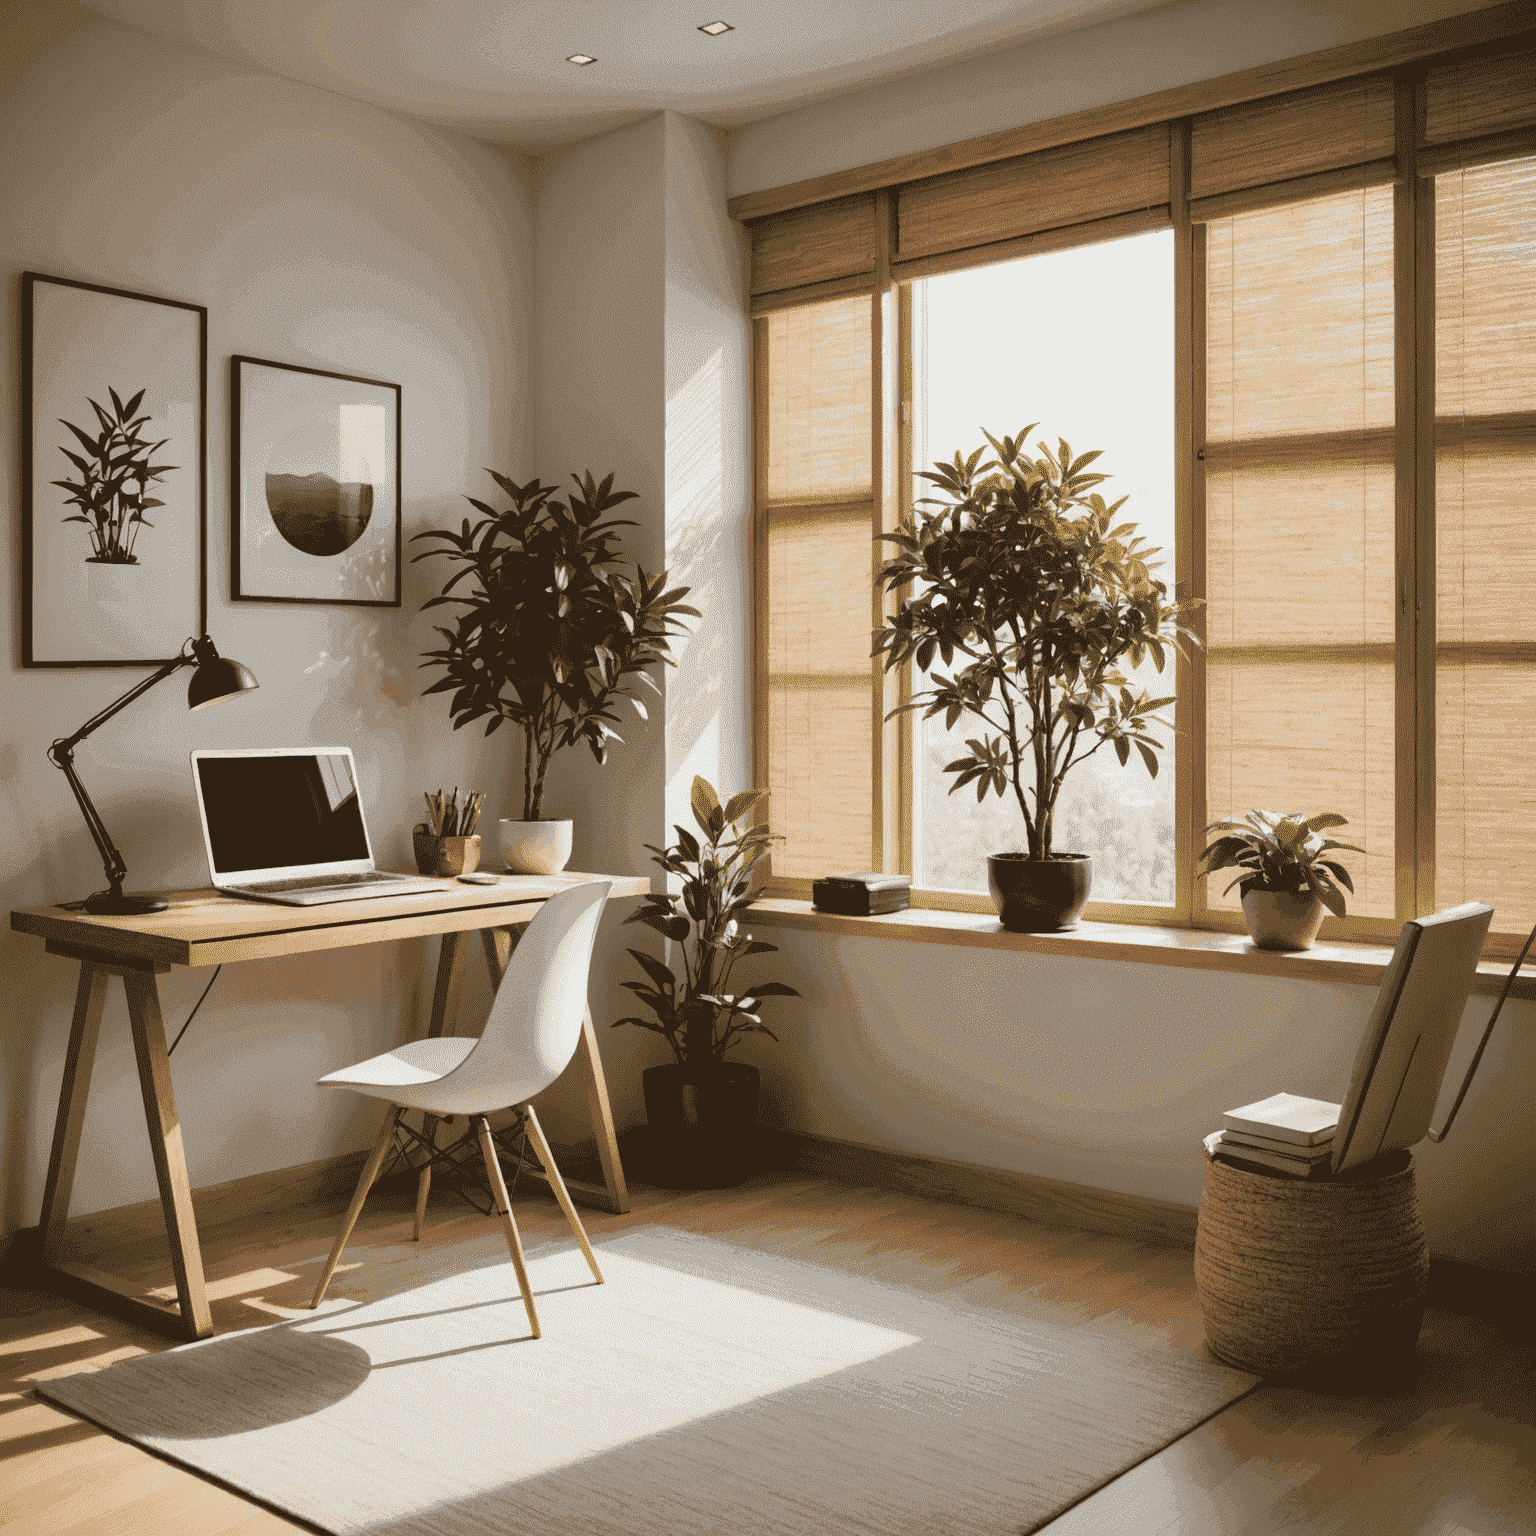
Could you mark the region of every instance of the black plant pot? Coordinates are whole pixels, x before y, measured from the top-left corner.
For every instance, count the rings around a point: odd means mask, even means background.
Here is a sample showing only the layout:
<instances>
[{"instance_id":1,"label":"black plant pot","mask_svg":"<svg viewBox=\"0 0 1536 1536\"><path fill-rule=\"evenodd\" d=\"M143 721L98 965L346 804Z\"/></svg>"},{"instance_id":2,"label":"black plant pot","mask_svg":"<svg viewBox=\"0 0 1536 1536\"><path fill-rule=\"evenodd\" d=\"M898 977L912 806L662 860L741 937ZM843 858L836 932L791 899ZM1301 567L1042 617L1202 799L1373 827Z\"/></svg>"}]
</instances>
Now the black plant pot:
<instances>
[{"instance_id":1,"label":"black plant pot","mask_svg":"<svg viewBox=\"0 0 1536 1536\"><path fill-rule=\"evenodd\" d=\"M1086 854L1058 854L1044 860L1032 860L1023 854L1001 854L988 856L989 885L1003 928L1018 932L1048 932L1075 928L1091 889L1092 859Z\"/></svg>"},{"instance_id":2,"label":"black plant pot","mask_svg":"<svg viewBox=\"0 0 1536 1536\"><path fill-rule=\"evenodd\" d=\"M733 1187L742 1184L749 1173L756 1145L756 1125L759 1091L759 1068L745 1064L710 1062L697 1067L672 1063L643 1070L642 1081L649 1131L648 1180L666 1188L704 1189Z\"/></svg>"}]
</instances>

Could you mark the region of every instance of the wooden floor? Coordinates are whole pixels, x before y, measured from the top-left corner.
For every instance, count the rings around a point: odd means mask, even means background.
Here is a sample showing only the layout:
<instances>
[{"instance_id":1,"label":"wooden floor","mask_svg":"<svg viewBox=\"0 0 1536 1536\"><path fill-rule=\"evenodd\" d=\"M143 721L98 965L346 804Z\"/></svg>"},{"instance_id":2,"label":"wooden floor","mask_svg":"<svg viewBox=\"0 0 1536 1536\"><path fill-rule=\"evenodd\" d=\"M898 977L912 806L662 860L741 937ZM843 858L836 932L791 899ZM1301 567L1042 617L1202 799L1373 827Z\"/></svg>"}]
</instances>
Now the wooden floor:
<instances>
[{"instance_id":1,"label":"wooden floor","mask_svg":"<svg viewBox=\"0 0 1536 1536\"><path fill-rule=\"evenodd\" d=\"M1430 1311L1421 1341L1417 1387L1393 1397L1346 1397L1262 1386L1047 1526L1050 1536L1243 1536L1253 1533L1407 1536L1505 1536L1536 1532L1536 1351L1530 1339L1458 1314ZM1035 1223L1021 1218L793 1173L758 1175L742 1189L685 1194L638 1188L632 1215L584 1214L594 1239L637 1224L659 1223L883 1278L1178 1353L1204 1353L1189 1252ZM40 1401L29 1392L34 1382L170 1346L164 1338L50 1295L10 1289L0 1301L0 1524L9 1536L259 1536L302 1528ZM315 1202L245 1230L203 1231L215 1325L221 1333L273 1322L269 1308L303 1305L309 1283L284 1267L323 1256L335 1231L339 1207ZM380 1188L371 1200L345 1262L363 1259L367 1243L395 1243L410 1235L407 1192ZM426 1242L449 1241L490 1226L451 1195L434 1196ZM114 1246L110 1268L136 1278L165 1274L163 1237ZM526 1240L536 1243L565 1231L551 1199L519 1193L514 1206Z\"/></svg>"}]
</instances>

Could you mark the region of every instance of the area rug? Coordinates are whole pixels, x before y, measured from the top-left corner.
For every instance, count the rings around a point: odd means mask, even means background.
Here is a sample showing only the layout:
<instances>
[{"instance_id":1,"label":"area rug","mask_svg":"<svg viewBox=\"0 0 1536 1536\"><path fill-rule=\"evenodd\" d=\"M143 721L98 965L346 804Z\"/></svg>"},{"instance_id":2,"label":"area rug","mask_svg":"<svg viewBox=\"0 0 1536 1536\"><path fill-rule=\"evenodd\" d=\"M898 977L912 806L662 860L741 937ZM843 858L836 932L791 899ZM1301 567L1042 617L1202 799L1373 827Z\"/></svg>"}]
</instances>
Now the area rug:
<instances>
[{"instance_id":1,"label":"area rug","mask_svg":"<svg viewBox=\"0 0 1536 1536\"><path fill-rule=\"evenodd\" d=\"M322 1311L44 1383L37 1390L51 1401L327 1533L393 1536L995 1536L1028 1533L1251 1389L1256 1378L1222 1367L663 1227L641 1227L598 1245L607 1284L598 1287L570 1242L532 1250L529 1261L544 1337L532 1340L506 1251L494 1233L446 1248L353 1249Z\"/></svg>"}]
</instances>

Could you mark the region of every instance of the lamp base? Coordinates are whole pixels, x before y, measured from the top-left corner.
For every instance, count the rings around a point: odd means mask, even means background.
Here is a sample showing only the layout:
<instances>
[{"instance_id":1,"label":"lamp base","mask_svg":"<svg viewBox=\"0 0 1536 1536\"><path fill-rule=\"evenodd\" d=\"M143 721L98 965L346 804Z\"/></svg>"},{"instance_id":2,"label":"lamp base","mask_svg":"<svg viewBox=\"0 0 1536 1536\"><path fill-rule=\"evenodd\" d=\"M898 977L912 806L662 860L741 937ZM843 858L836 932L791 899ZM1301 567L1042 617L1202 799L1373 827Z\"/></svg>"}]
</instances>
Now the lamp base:
<instances>
[{"instance_id":1,"label":"lamp base","mask_svg":"<svg viewBox=\"0 0 1536 1536\"><path fill-rule=\"evenodd\" d=\"M168 901L158 898L117 893L110 891L93 894L80 904L82 910L93 915L141 915L168 910Z\"/></svg>"}]
</instances>

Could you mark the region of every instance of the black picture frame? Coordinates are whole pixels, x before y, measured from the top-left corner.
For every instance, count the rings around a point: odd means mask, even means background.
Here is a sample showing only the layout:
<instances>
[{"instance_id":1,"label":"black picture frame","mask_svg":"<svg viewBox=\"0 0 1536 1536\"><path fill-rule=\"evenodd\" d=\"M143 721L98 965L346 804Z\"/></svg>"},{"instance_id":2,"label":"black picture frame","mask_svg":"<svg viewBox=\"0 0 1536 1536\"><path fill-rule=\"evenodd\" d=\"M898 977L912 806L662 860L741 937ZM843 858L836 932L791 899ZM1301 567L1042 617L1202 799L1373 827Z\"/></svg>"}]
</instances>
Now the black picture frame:
<instances>
[{"instance_id":1,"label":"black picture frame","mask_svg":"<svg viewBox=\"0 0 1536 1536\"><path fill-rule=\"evenodd\" d=\"M231 598L237 601L399 608L402 602L401 385L365 377L235 354L231 359Z\"/></svg>"},{"instance_id":2,"label":"black picture frame","mask_svg":"<svg viewBox=\"0 0 1536 1536\"><path fill-rule=\"evenodd\" d=\"M26 669L155 666L178 654L187 638L207 631L206 498L207 308L195 303L28 271L22 273L22 664ZM125 456L146 474L122 473Z\"/></svg>"}]
</instances>

